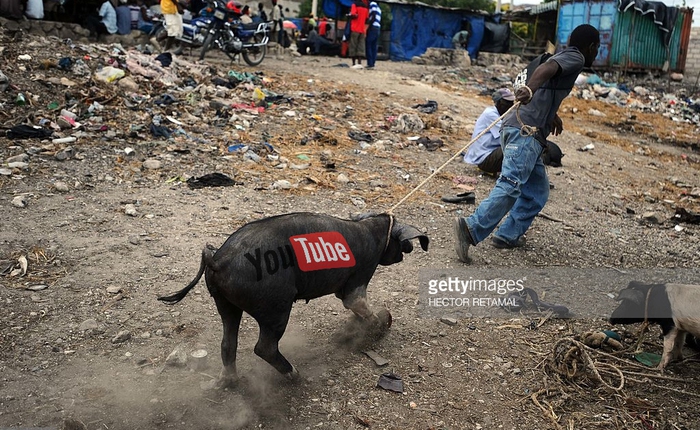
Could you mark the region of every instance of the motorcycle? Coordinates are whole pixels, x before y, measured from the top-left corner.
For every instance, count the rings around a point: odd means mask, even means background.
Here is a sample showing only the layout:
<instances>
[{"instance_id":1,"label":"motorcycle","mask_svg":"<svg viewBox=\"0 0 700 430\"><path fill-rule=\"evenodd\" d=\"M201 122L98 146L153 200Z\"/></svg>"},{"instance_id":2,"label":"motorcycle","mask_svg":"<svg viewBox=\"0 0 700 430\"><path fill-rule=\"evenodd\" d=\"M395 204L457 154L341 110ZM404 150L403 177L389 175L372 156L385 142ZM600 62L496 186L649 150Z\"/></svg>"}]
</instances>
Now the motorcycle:
<instances>
[{"instance_id":1,"label":"motorcycle","mask_svg":"<svg viewBox=\"0 0 700 430\"><path fill-rule=\"evenodd\" d=\"M201 10L197 17L190 20L183 20L183 35L175 39L175 43L172 48L174 53L178 55L182 53L186 47L195 48L202 46L204 42L209 28L213 22L213 18L206 8ZM156 41L161 45L167 37L167 25L164 19L156 19L154 21L154 26L151 32L151 36L155 36Z\"/></svg>"},{"instance_id":2,"label":"motorcycle","mask_svg":"<svg viewBox=\"0 0 700 430\"><path fill-rule=\"evenodd\" d=\"M266 54L271 22L265 22L246 24L240 22L241 10L239 6L232 1L225 3L219 0L210 1L210 6L213 11L213 20L202 46L199 59L203 60L207 52L215 45L233 60L239 53L249 66L257 66L262 62Z\"/></svg>"}]
</instances>

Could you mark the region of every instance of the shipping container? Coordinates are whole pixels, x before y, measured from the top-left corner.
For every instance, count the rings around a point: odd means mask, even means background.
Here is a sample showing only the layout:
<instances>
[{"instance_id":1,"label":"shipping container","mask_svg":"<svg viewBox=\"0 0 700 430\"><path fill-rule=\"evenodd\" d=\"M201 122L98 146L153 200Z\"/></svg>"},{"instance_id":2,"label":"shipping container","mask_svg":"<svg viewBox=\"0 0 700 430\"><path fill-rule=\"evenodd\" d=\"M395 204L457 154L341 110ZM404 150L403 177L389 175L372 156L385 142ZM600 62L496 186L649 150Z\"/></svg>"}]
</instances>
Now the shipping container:
<instances>
[{"instance_id":1,"label":"shipping container","mask_svg":"<svg viewBox=\"0 0 700 430\"><path fill-rule=\"evenodd\" d=\"M593 68L601 70L648 71L668 71L683 72L689 44L693 10L688 8L680 8L667 48L664 44L664 33L654 22L649 15L644 15L632 8L624 12L618 10L618 1L578 1L576 2L563 2L560 6L557 33L557 49L565 46L570 33L578 25L588 23L597 28L601 34L601 47Z\"/></svg>"}]
</instances>

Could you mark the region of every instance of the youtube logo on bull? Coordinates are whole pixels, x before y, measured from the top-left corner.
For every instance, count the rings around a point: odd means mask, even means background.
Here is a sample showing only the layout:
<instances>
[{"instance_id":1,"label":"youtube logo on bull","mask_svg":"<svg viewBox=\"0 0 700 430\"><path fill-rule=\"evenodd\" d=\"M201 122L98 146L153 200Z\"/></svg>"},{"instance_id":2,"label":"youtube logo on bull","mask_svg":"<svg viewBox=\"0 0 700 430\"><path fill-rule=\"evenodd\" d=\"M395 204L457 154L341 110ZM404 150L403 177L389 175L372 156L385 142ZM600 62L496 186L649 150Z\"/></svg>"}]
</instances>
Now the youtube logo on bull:
<instances>
[{"instance_id":1,"label":"youtube logo on bull","mask_svg":"<svg viewBox=\"0 0 700 430\"><path fill-rule=\"evenodd\" d=\"M353 267L355 264L355 259L344 237L338 232L322 232L293 236L289 238L294 251L299 268L304 272L326 269Z\"/></svg>"}]
</instances>

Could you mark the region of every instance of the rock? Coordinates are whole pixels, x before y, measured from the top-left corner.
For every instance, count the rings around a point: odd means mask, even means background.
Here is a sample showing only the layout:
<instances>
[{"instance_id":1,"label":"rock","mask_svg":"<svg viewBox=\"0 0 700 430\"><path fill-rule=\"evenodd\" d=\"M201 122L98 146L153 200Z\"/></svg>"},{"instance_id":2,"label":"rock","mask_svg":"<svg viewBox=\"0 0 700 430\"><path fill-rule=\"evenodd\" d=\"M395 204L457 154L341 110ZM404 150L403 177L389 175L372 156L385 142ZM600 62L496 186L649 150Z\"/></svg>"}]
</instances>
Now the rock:
<instances>
[{"instance_id":1,"label":"rock","mask_svg":"<svg viewBox=\"0 0 700 430\"><path fill-rule=\"evenodd\" d=\"M447 317L443 317L439 320L442 322L448 325L453 326L457 324L457 320L453 318Z\"/></svg>"},{"instance_id":2,"label":"rock","mask_svg":"<svg viewBox=\"0 0 700 430\"><path fill-rule=\"evenodd\" d=\"M130 77L126 77L118 81L118 86L123 89L130 92L138 92L139 88L139 85Z\"/></svg>"},{"instance_id":3,"label":"rock","mask_svg":"<svg viewBox=\"0 0 700 430\"><path fill-rule=\"evenodd\" d=\"M28 204L28 202L26 196L15 196L12 201L12 205L18 208L25 208Z\"/></svg>"},{"instance_id":4,"label":"rock","mask_svg":"<svg viewBox=\"0 0 700 430\"><path fill-rule=\"evenodd\" d=\"M25 163L29 161L29 155L25 153L7 158L6 162L9 163L13 163L18 162Z\"/></svg>"},{"instance_id":5,"label":"rock","mask_svg":"<svg viewBox=\"0 0 700 430\"><path fill-rule=\"evenodd\" d=\"M642 219L649 223L654 224L660 224L661 222L658 216L655 212L649 211L644 213L643 212Z\"/></svg>"},{"instance_id":6,"label":"rock","mask_svg":"<svg viewBox=\"0 0 700 430\"><path fill-rule=\"evenodd\" d=\"M93 330L98 328L97 320L93 319L88 319L84 321L79 325L79 331L83 332L87 330Z\"/></svg>"},{"instance_id":7,"label":"rock","mask_svg":"<svg viewBox=\"0 0 700 430\"><path fill-rule=\"evenodd\" d=\"M106 291L111 294L118 294L121 290L122 288L119 286L109 286L111 287L107 287Z\"/></svg>"},{"instance_id":8,"label":"rock","mask_svg":"<svg viewBox=\"0 0 700 430\"><path fill-rule=\"evenodd\" d=\"M390 361L380 356L379 354L372 350L368 350L363 352L369 357L369 358L373 360L377 366L382 367L388 365Z\"/></svg>"},{"instance_id":9,"label":"rock","mask_svg":"<svg viewBox=\"0 0 700 430\"><path fill-rule=\"evenodd\" d=\"M275 182L274 182L272 186L272 189L291 189L292 185L290 181L286 180L279 180Z\"/></svg>"},{"instance_id":10,"label":"rock","mask_svg":"<svg viewBox=\"0 0 700 430\"><path fill-rule=\"evenodd\" d=\"M131 204L127 204L124 209L125 214L129 216L135 217L138 216L138 213L136 209L135 205Z\"/></svg>"},{"instance_id":11,"label":"rock","mask_svg":"<svg viewBox=\"0 0 700 430\"><path fill-rule=\"evenodd\" d=\"M151 170L161 169L162 164L159 160L153 159L148 159L143 162L143 168Z\"/></svg>"},{"instance_id":12,"label":"rock","mask_svg":"<svg viewBox=\"0 0 700 430\"><path fill-rule=\"evenodd\" d=\"M669 76L670 80L678 82L683 81L684 77L684 75L680 73L671 73Z\"/></svg>"},{"instance_id":13,"label":"rock","mask_svg":"<svg viewBox=\"0 0 700 430\"><path fill-rule=\"evenodd\" d=\"M350 182L350 180L346 174L342 173L341 173L337 175L336 181L342 184L346 184Z\"/></svg>"},{"instance_id":14,"label":"rock","mask_svg":"<svg viewBox=\"0 0 700 430\"><path fill-rule=\"evenodd\" d=\"M187 363L187 354L184 349L182 345L178 345L167 357L165 363L167 366L178 367L185 367Z\"/></svg>"},{"instance_id":15,"label":"rock","mask_svg":"<svg viewBox=\"0 0 700 430\"><path fill-rule=\"evenodd\" d=\"M14 169L27 170L29 166L30 165L26 162L14 161L16 162L10 162L9 161L8 166L10 169Z\"/></svg>"},{"instance_id":16,"label":"rock","mask_svg":"<svg viewBox=\"0 0 700 430\"><path fill-rule=\"evenodd\" d=\"M53 184L55 190L59 192L64 193L69 191L69 187L68 187L67 183L66 183L62 181L58 181Z\"/></svg>"},{"instance_id":17,"label":"rock","mask_svg":"<svg viewBox=\"0 0 700 430\"><path fill-rule=\"evenodd\" d=\"M589 109L588 114L599 117L606 117L606 114L596 109L591 109L593 108Z\"/></svg>"},{"instance_id":18,"label":"rock","mask_svg":"<svg viewBox=\"0 0 700 430\"><path fill-rule=\"evenodd\" d=\"M74 148L70 147L66 147L60 151L55 154L55 158L59 161L64 161L68 159L73 157L75 154Z\"/></svg>"},{"instance_id":19,"label":"rock","mask_svg":"<svg viewBox=\"0 0 700 430\"><path fill-rule=\"evenodd\" d=\"M6 168L0 168L0 176L11 176L12 174L12 169Z\"/></svg>"},{"instance_id":20,"label":"rock","mask_svg":"<svg viewBox=\"0 0 700 430\"><path fill-rule=\"evenodd\" d=\"M131 339L131 334L128 330L124 330L117 333L111 340L112 343L115 344L123 343Z\"/></svg>"}]
</instances>

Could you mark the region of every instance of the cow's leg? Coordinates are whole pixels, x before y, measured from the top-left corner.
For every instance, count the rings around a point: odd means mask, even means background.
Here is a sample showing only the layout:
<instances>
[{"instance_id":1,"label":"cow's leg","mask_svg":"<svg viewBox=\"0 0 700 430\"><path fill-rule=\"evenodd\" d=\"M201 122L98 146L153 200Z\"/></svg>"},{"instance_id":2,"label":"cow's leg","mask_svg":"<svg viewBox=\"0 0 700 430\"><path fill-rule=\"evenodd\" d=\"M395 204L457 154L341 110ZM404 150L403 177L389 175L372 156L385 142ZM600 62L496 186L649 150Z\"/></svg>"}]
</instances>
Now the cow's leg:
<instances>
[{"instance_id":1,"label":"cow's leg","mask_svg":"<svg viewBox=\"0 0 700 430\"><path fill-rule=\"evenodd\" d=\"M221 345L221 352L223 367L218 384L219 388L224 388L235 385L238 379L236 368L236 359L239 329L243 311L239 308L231 303L223 297L216 295L214 299L223 324L223 333Z\"/></svg>"},{"instance_id":2,"label":"cow's leg","mask_svg":"<svg viewBox=\"0 0 700 430\"><path fill-rule=\"evenodd\" d=\"M298 372L279 351L279 341L285 332L291 311L291 303L285 312L281 313L270 313L263 317L257 318L260 330L259 337L254 349L254 353L266 361L286 377L291 380L296 380L298 377Z\"/></svg>"}]
</instances>

